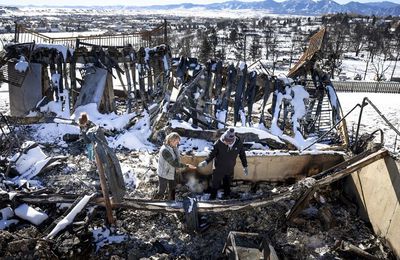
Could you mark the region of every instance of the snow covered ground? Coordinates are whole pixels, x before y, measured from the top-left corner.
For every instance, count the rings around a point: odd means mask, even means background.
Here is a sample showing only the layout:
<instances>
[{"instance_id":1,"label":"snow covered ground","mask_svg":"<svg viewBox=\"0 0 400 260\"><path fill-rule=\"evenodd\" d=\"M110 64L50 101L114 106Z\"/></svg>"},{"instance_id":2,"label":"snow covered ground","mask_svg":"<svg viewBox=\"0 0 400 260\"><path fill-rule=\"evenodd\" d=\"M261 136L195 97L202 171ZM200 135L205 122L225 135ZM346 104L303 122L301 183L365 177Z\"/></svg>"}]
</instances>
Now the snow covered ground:
<instances>
[{"instance_id":1,"label":"snow covered ground","mask_svg":"<svg viewBox=\"0 0 400 260\"><path fill-rule=\"evenodd\" d=\"M400 110L398 103L400 96L399 94L367 93L338 93L338 95L342 108L344 114L346 114L357 104L362 104L363 98L367 97L398 130L400 129L400 120L399 116ZM371 133L378 129L382 129L384 132L384 137L385 147L391 151L399 152L399 144L400 140L397 141L396 150L394 146L396 138L396 133L392 130L389 127L373 108L368 104L364 109L361 121L360 133ZM360 110L358 107L348 116L347 123L348 128L351 134L356 131ZM379 142L379 133L375 141ZM396 139L400 139L399 135Z\"/></svg>"}]
</instances>

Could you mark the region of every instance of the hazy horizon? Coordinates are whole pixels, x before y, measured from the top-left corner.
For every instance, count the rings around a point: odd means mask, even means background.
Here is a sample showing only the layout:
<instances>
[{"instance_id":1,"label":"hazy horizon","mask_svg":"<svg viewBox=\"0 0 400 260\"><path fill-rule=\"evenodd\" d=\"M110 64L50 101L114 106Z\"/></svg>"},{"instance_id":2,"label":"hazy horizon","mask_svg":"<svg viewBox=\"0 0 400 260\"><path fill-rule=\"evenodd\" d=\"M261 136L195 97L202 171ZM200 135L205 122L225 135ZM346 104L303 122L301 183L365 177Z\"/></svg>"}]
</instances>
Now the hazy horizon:
<instances>
[{"instance_id":1,"label":"hazy horizon","mask_svg":"<svg viewBox=\"0 0 400 260\"><path fill-rule=\"evenodd\" d=\"M15 0L4 0L0 2L0 5L21 6L29 5L38 6L45 6L43 5L52 6L112 6L116 5L135 6L165 5L173 4L190 3L197 4L201 4L220 3L229 1L227 0L204 0L200 1L180 0L155 0L151 1L145 0L133 0L129 1L125 0L109 0L103 1L89 0L85 1L73 0L61 0L57 1L51 0L41 0L38 4L38 0L18 0L18 3L15 3ZM353 1L363 3L374 2L381 2L383 1L371 0L355 0ZM352 0L333 0L340 4L346 4ZM238 0L241 2L260 2L260 0ZM400 0L390 0L389 2L400 4ZM285 0L274 0L278 2L282 2Z\"/></svg>"}]
</instances>

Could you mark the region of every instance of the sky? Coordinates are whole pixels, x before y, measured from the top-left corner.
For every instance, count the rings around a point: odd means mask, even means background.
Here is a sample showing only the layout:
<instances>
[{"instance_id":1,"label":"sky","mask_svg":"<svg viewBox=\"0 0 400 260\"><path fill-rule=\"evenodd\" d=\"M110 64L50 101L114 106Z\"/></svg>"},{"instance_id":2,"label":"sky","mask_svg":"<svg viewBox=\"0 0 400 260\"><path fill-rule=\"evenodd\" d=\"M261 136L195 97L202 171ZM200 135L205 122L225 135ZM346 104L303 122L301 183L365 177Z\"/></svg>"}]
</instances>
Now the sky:
<instances>
[{"instance_id":1,"label":"sky","mask_svg":"<svg viewBox=\"0 0 400 260\"><path fill-rule=\"evenodd\" d=\"M56 1L52 0L40 0L42 1L34 0L17 0L19 1L11 0L0 0L0 5L63 5L67 6L70 5L82 5L89 6L94 5L98 6L105 5L132 5L136 6L157 5L175 4L182 3L204 4L215 3L226 2L226 0L201 0L197 1L185 0L131 0L60 0ZM384 0L353 0L355 1L364 3L369 2L378 2ZM352 0L334 0L338 3L343 4L350 2ZM389 1L400 4L400 0L389 0ZM240 0L243 2L252 2L255 0ZM278 2L282 2L284 0L274 0Z\"/></svg>"}]
</instances>

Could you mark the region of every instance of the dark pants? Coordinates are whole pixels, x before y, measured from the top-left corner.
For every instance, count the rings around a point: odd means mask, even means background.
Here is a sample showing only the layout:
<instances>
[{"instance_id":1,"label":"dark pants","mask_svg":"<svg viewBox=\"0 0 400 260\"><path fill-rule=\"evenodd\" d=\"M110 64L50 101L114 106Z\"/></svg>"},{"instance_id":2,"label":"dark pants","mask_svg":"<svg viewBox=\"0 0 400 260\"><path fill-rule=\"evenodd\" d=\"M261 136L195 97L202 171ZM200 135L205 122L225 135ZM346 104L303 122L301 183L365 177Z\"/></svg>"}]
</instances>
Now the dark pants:
<instances>
[{"instance_id":1,"label":"dark pants","mask_svg":"<svg viewBox=\"0 0 400 260\"><path fill-rule=\"evenodd\" d=\"M168 183L168 200L175 200L176 182L175 180L170 180L163 178L159 176L159 189L154 198L157 199L161 199L166 191L167 185Z\"/></svg>"},{"instance_id":2,"label":"dark pants","mask_svg":"<svg viewBox=\"0 0 400 260\"><path fill-rule=\"evenodd\" d=\"M212 176L212 180L211 191L210 199L216 199L217 192L221 185L221 180L224 191L224 196L229 196L231 191L230 188L232 180L233 173L229 174L219 173L214 171Z\"/></svg>"}]
</instances>

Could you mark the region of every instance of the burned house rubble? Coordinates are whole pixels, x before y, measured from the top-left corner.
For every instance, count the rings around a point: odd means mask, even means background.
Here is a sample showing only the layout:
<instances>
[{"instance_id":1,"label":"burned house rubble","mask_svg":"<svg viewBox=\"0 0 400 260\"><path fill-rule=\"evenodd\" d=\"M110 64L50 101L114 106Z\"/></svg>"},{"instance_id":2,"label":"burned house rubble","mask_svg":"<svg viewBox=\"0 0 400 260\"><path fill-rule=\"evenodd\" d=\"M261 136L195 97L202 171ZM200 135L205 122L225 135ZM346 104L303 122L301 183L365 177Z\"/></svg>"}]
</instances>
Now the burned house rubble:
<instances>
[{"instance_id":1,"label":"burned house rubble","mask_svg":"<svg viewBox=\"0 0 400 260\"><path fill-rule=\"evenodd\" d=\"M319 54L324 48L324 28L310 39L309 47L287 77L272 75L261 61L250 64L240 61L234 63L211 59L203 65L195 57L172 57L170 47L165 43L150 45L151 41L120 45L113 44L111 35L107 42L76 38L75 45L51 44L32 41L9 44L0 54L0 80L3 86L8 85L9 109L0 113L0 257L7 259L61 259L65 258L120 259L398 259L400 255L399 169L397 160L383 146L383 131L380 144L373 141L379 132L361 135L357 129L355 138L349 138L346 121L329 74L319 67ZM234 128L237 135L244 141L248 162L249 175L243 175L240 163L236 164L232 193L228 198L219 192L217 200L210 200L208 189L213 165L179 173L176 201L152 199L157 187L158 148L168 133L177 132L183 137L180 149L182 162L196 165L204 159L212 145L227 128ZM94 163L88 160L80 135L78 117L85 111L94 125L88 135L94 149ZM379 111L371 101L366 99L359 107L369 104ZM142 33L143 39L152 39L151 33Z\"/></svg>"}]
</instances>

